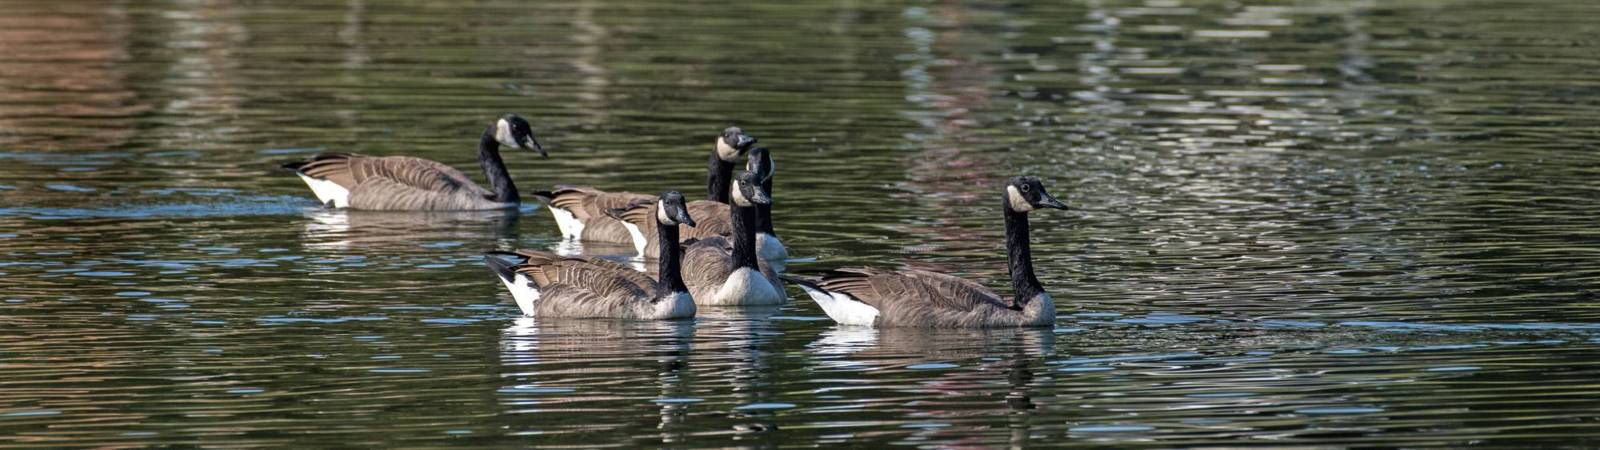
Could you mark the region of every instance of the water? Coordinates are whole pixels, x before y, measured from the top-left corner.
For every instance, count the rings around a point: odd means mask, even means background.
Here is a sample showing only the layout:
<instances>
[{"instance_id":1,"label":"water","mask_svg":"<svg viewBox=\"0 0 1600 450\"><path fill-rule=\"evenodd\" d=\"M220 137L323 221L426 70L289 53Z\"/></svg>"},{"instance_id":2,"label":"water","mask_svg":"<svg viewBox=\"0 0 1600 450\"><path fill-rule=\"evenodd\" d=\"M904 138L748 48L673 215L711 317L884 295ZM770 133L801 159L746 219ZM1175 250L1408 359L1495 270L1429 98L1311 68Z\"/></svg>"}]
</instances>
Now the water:
<instances>
[{"instance_id":1,"label":"water","mask_svg":"<svg viewBox=\"0 0 1600 450\"><path fill-rule=\"evenodd\" d=\"M729 5L651 2L530 5L519 2L21 2L0 10L0 373L0 446L278 445L776 447L824 444L950 446L1069 445L1600 446L1599 236L1593 226L1600 200L1598 4L1590 2L1276 2L1132 1ZM1037 175L1074 209L1033 214L1039 275L1060 304L1057 329L1022 331L872 331L835 327L804 297L778 310L710 310L691 323L525 320L479 262L481 250L558 246L550 216L532 204L519 213L423 214L322 211L277 163L324 150L417 155L472 169L474 138L491 117L507 111L530 117L551 159L511 153L508 163L524 190L562 182L700 195L705 155L717 130L738 123L775 151L778 226L802 270L861 265L933 268L1004 287L997 182L1016 173Z\"/></svg>"}]
</instances>

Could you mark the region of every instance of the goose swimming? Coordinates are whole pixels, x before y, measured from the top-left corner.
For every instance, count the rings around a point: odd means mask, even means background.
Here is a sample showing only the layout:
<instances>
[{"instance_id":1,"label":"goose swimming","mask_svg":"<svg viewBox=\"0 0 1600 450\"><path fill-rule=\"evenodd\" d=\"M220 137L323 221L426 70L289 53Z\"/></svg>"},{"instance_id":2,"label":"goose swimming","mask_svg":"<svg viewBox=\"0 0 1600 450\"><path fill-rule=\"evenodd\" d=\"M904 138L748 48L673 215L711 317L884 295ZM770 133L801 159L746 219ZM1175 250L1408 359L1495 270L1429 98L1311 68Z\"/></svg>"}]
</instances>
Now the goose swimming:
<instances>
[{"instance_id":1,"label":"goose swimming","mask_svg":"<svg viewBox=\"0 0 1600 450\"><path fill-rule=\"evenodd\" d=\"M633 237L633 244L644 258L655 258L658 238L650 224L655 213L653 204L646 202L636 202L623 208L608 211L608 215L623 223ZM724 201L700 200L688 203L691 212L700 219L700 226L680 234L681 240L700 239L730 235L734 232L730 205ZM770 203L755 205L755 221L750 224L757 232L756 237L758 257L777 271L781 272L787 259L787 252L772 230ZM768 148L758 147L748 151L747 171L754 174L762 191L770 197L769 187L775 171ZM726 191L720 198L726 200L736 191L730 186L723 186Z\"/></svg>"},{"instance_id":2,"label":"goose swimming","mask_svg":"<svg viewBox=\"0 0 1600 450\"><path fill-rule=\"evenodd\" d=\"M478 148L478 160L490 184L489 190L482 188L457 169L435 161L407 156L374 156L351 153L322 153L314 155L310 160L286 163L281 166L296 173L311 189L321 203L329 207L374 210L480 210L514 208L520 205L520 197L499 152L500 145L538 151L541 156L547 157L547 153L533 137L529 123L515 114L506 114L483 131Z\"/></svg>"},{"instance_id":3,"label":"goose swimming","mask_svg":"<svg viewBox=\"0 0 1600 450\"><path fill-rule=\"evenodd\" d=\"M566 257L543 251L494 252L486 255L486 262L508 289L524 315L537 317L606 318L641 320L661 320L694 317L696 308L682 275L680 244L676 238L661 241L663 257L658 259L658 280L651 280L646 274L603 259L592 257ZM662 235L675 235L679 224L695 227L695 222L686 208L681 193L668 191L659 197L660 213L655 220ZM508 261L501 256L516 257L517 262Z\"/></svg>"},{"instance_id":4,"label":"goose swimming","mask_svg":"<svg viewBox=\"0 0 1600 450\"><path fill-rule=\"evenodd\" d=\"M775 305L784 303L783 284L776 273L759 261L756 248L756 205L772 203L770 197L762 189L755 173L742 171L734 175L735 182L731 189L732 207L728 210L733 231L730 238L716 236L693 241L684 248L684 278L697 305ZM671 236L663 235L657 242L671 241Z\"/></svg>"},{"instance_id":5,"label":"goose swimming","mask_svg":"<svg viewBox=\"0 0 1600 450\"><path fill-rule=\"evenodd\" d=\"M564 238L588 241L625 244L635 243L634 232L648 232L652 227L648 223L639 230L631 230L618 220L608 215L608 211L643 205L652 206L656 204L652 196L628 192L610 192L586 186L557 186L554 190L533 192L535 196L548 206ZM707 193L709 202L696 201L689 204L690 213L700 212L709 203L725 203L735 162L756 142L756 138L746 134L739 127L729 127L718 136L708 162ZM729 231L717 220L692 229L682 234L711 236ZM642 254L654 251L636 244L636 248ZM704 215L696 217L716 217L724 214Z\"/></svg>"},{"instance_id":6,"label":"goose swimming","mask_svg":"<svg viewBox=\"0 0 1600 450\"><path fill-rule=\"evenodd\" d=\"M834 270L817 279L788 276L782 278L796 283L833 319L840 324L883 327L958 328L983 328L1049 326L1054 325L1056 312L1052 299L1044 290L1034 273L1029 243L1027 213L1041 207L1067 210L1066 205L1049 195L1037 178L1023 176L1008 180L1004 193L1005 240L1014 295L1009 300L972 281L940 273L909 269L899 271L867 268L853 268Z\"/></svg>"},{"instance_id":7,"label":"goose swimming","mask_svg":"<svg viewBox=\"0 0 1600 450\"><path fill-rule=\"evenodd\" d=\"M758 257L776 272L784 272L789 254L774 230L772 219L772 204L757 204L757 226L756 245ZM772 194L772 180L776 165L772 160L768 148L758 147L749 152L747 158L747 170L756 174L761 181L761 190L771 198Z\"/></svg>"}]
</instances>

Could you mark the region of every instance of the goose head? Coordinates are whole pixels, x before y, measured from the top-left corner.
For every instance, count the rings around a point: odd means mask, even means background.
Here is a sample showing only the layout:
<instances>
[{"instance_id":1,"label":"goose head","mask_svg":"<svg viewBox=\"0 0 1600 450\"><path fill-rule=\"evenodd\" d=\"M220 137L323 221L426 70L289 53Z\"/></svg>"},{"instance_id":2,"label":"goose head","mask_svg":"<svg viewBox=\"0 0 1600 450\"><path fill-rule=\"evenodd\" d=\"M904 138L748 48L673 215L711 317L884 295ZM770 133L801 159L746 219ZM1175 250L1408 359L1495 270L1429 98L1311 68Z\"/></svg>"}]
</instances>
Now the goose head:
<instances>
[{"instance_id":1,"label":"goose head","mask_svg":"<svg viewBox=\"0 0 1600 450\"><path fill-rule=\"evenodd\" d=\"M515 114L507 114L497 120L495 138L501 145L513 148L519 148L529 150L535 150L543 157L548 157L547 153L535 139L531 131L531 127L528 121Z\"/></svg>"},{"instance_id":2,"label":"goose head","mask_svg":"<svg viewBox=\"0 0 1600 450\"><path fill-rule=\"evenodd\" d=\"M751 146L758 140L754 137L746 134L738 127L728 127L719 136L716 143L716 149L718 158L724 161L732 162L749 150Z\"/></svg>"},{"instance_id":3,"label":"goose head","mask_svg":"<svg viewBox=\"0 0 1600 450\"><path fill-rule=\"evenodd\" d=\"M775 171L775 165L770 156L769 150L764 147L759 147L749 150L747 157L747 170L756 174L759 182L764 183L772 176Z\"/></svg>"},{"instance_id":4,"label":"goose head","mask_svg":"<svg viewBox=\"0 0 1600 450\"><path fill-rule=\"evenodd\" d=\"M1006 188L1007 207L1014 211L1025 213L1043 207L1066 210L1067 206L1046 192L1041 182L1038 178L1030 176L1021 176L1009 179Z\"/></svg>"},{"instance_id":5,"label":"goose head","mask_svg":"<svg viewBox=\"0 0 1600 450\"><path fill-rule=\"evenodd\" d=\"M731 198L734 205L742 207L752 207L756 205L770 205L772 201L768 194L762 190L759 179L755 173L747 171L740 171L735 174L734 182L731 188Z\"/></svg>"},{"instance_id":6,"label":"goose head","mask_svg":"<svg viewBox=\"0 0 1600 450\"><path fill-rule=\"evenodd\" d=\"M661 225L674 226L681 224L695 228L696 224L689 213L684 196L676 191L668 191L659 196L657 208L657 220Z\"/></svg>"}]
</instances>

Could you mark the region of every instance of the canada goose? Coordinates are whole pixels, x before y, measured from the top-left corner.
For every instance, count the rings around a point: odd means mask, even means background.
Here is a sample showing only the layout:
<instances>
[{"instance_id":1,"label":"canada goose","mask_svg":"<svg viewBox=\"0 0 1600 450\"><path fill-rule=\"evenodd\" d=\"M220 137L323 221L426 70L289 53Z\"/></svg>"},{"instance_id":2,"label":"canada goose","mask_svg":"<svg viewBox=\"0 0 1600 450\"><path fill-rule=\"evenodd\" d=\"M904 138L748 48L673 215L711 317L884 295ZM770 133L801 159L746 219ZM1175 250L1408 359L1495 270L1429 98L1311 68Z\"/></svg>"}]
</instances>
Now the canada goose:
<instances>
[{"instance_id":1,"label":"canada goose","mask_svg":"<svg viewBox=\"0 0 1600 450\"><path fill-rule=\"evenodd\" d=\"M680 269L680 245L676 239L663 240L657 280L651 280L648 275L606 260L593 257L563 257L550 252L523 250L512 253L497 252L486 255L486 262L511 293L524 315L537 317L610 318L645 320L659 320L693 317L696 309ZM663 235L675 235L679 224L694 226L694 221L685 207L682 194L676 192L666 192L660 196L661 212L657 218L657 226ZM518 257L521 261L514 264L496 255L508 255Z\"/></svg>"},{"instance_id":2,"label":"canada goose","mask_svg":"<svg viewBox=\"0 0 1600 450\"><path fill-rule=\"evenodd\" d=\"M784 272L786 264L789 254L775 232L772 221L771 204L757 204L757 221L758 225L757 240L757 251L759 258L776 272ZM772 177L775 171L775 164L771 159L769 150L763 146L751 150L747 157L747 170L756 174L761 181L761 188L770 198L772 194Z\"/></svg>"},{"instance_id":3,"label":"canada goose","mask_svg":"<svg viewBox=\"0 0 1600 450\"><path fill-rule=\"evenodd\" d=\"M919 270L894 271L868 268L854 268L831 271L817 280L786 276L786 280L795 282L839 324L885 327L958 328L983 328L1054 325L1055 305L1034 274L1029 246L1027 213L1040 207L1067 209L1065 205L1047 193L1039 180L1033 177L1017 177L1007 181L1003 204L1007 253L1014 294L1010 301L974 282L949 275Z\"/></svg>"},{"instance_id":4,"label":"canada goose","mask_svg":"<svg viewBox=\"0 0 1600 450\"><path fill-rule=\"evenodd\" d=\"M638 201L623 208L613 210L607 213L622 224L634 238L633 244L643 258L656 258L656 236L650 223L654 213L654 205L648 202ZM727 203L709 200L699 200L688 203L688 207L695 216L701 218L699 228L681 230L680 238L686 241L729 235L733 233L730 207ZM762 229L770 230L770 204L757 205L757 217L752 226L758 231L757 238L758 257L777 271L781 271L788 254L772 234L763 234ZM747 166L752 173L766 185L770 185L774 170L768 149L759 147L749 150ZM727 186L728 191L732 192L731 186ZM722 198L727 198L729 194L724 194Z\"/></svg>"},{"instance_id":5,"label":"canada goose","mask_svg":"<svg viewBox=\"0 0 1600 450\"><path fill-rule=\"evenodd\" d=\"M557 186L554 190L533 192L535 196L548 206L564 238L599 242L620 243L634 243L633 236L623 224L607 215L607 211L635 205L655 205L654 196L627 192L608 192L590 187L572 186ZM714 150L709 158L707 186L709 199L719 203L727 203L727 192L736 159L744 154L756 140L737 127L728 127L716 138ZM654 228L647 225L644 229Z\"/></svg>"},{"instance_id":6,"label":"canada goose","mask_svg":"<svg viewBox=\"0 0 1600 450\"><path fill-rule=\"evenodd\" d=\"M735 182L731 189L732 206L729 213L733 231L730 239L718 236L693 241L684 248L684 278L695 301L698 305L766 305L781 304L785 298L778 275L760 263L756 253L756 205L770 203L771 199L761 189L756 174L742 171L734 175ZM662 235L658 242L670 241L670 236Z\"/></svg>"},{"instance_id":7,"label":"canada goose","mask_svg":"<svg viewBox=\"0 0 1600 450\"><path fill-rule=\"evenodd\" d=\"M376 210L477 210L515 208L520 204L520 197L500 156L499 146L536 150L545 158L548 154L536 141L526 120L514 114L507 114L486 128L481 137L478 150L480 164L491 186L489 190L482 188L457 169L435 161L405 156L373 156L350 153L319 153L309 160L286 163L281 166L298 174L323 204L331 207Z\"/></svg>"}]
</instances>

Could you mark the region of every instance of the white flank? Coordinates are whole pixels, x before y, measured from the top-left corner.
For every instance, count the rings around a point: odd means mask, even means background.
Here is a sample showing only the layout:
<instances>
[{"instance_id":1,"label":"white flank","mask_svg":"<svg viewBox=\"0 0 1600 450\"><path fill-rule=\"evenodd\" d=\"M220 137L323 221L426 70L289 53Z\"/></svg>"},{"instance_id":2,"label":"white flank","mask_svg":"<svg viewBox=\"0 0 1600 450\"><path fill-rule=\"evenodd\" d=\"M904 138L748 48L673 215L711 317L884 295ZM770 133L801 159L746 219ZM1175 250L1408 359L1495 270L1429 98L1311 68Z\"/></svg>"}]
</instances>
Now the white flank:
<instances>
[{"instance_id":1,"label":"white flank","mask_svg":"<svg viewBox=\"0 0 1600 450\"><path fill-rule=\"evenodd\" d=\"M657 315L652 319L677 319L694 317L697 309L691 296L686 292L679 292L673 294L668 298L660 300L657 307Z\"/></svg>"},{"instance_id":2,"label":"white flank","mask_svg":"<svg viewBox=\"0 0 1600 450\"><path fill-rule=\"evenodd\" d=\"M634 246L640 257L646 257L646 247L648 244L646 238L638 227L633 224L622 220L622 223L628 231L632 237Z\"/></svg>"},{"instance_id":3,"label":"white flank","mask_svg":"<svg viewBox=\"0 0 1600 450\"><path fill-rule=\"evenodd\" d=\"M349 190L331 181L313 178L302 173L297 173L301 178L311 189L318 198L320 202L325 205L332 201L335 207L342 208L348 207Z\"/></svg>"},{"instance_id":4,"label":"white flank","mask_svg":"<svg viewBox=\"0 0 1600 450\"><path fill-rule=\"evenodd\" d=\"M556 222L564 238L571 239L580 239L585 226L583 222L575 217L571 212L565 209L551 206L547 206L547 208Z\"/></svg>"},{"instance_id":5,"label":"white flank","mask_svg":"<svg viewBox=\"0 0 1600 450\"><path fill-rule=\"evenodd\" d=\"M524 275L518 274L511 280L507 280L502 277L500 279L512 295L517 305L525 316L535 316L534 306L541 296L541 292L533 286L529 279Z\"/></svg>"},{"instance_id":6,"label":"white flank","mask_svg":"<svg viewBox=\"0 0 1600 450\"><path fill-rule=\"evenodd\" d=\"M697 303L705 305L773 305L782 304L784 298L764 275L753 269L741 267L732 272L719 290L709 299L696 299Z\"/></svg>"},{"instance_id":7,"label":"white flank","mask_svg":"<svg viewBox=\"0 0 1600 450\"><path fill-rule=\"evenodd\" d=\"M851 298L844 294L815 289L800 283L801 288L822 308L827 315L838 323L843 325L874 326L875 320L879 314L879 310L869 305Z\"/></svg>"},{"instance_id":8,"label":"white flank","mask_svg":"<svg viewBox=\"0 0 1600 450\"><path fill-rule=\"evenodd\" d=\"M779 239L775 236L765 233L757 233L757 243L758 257L770 267L775 272L784 272L786 268L786 262L788 258L788 252Z\"/></svg>"}]
</instances>

